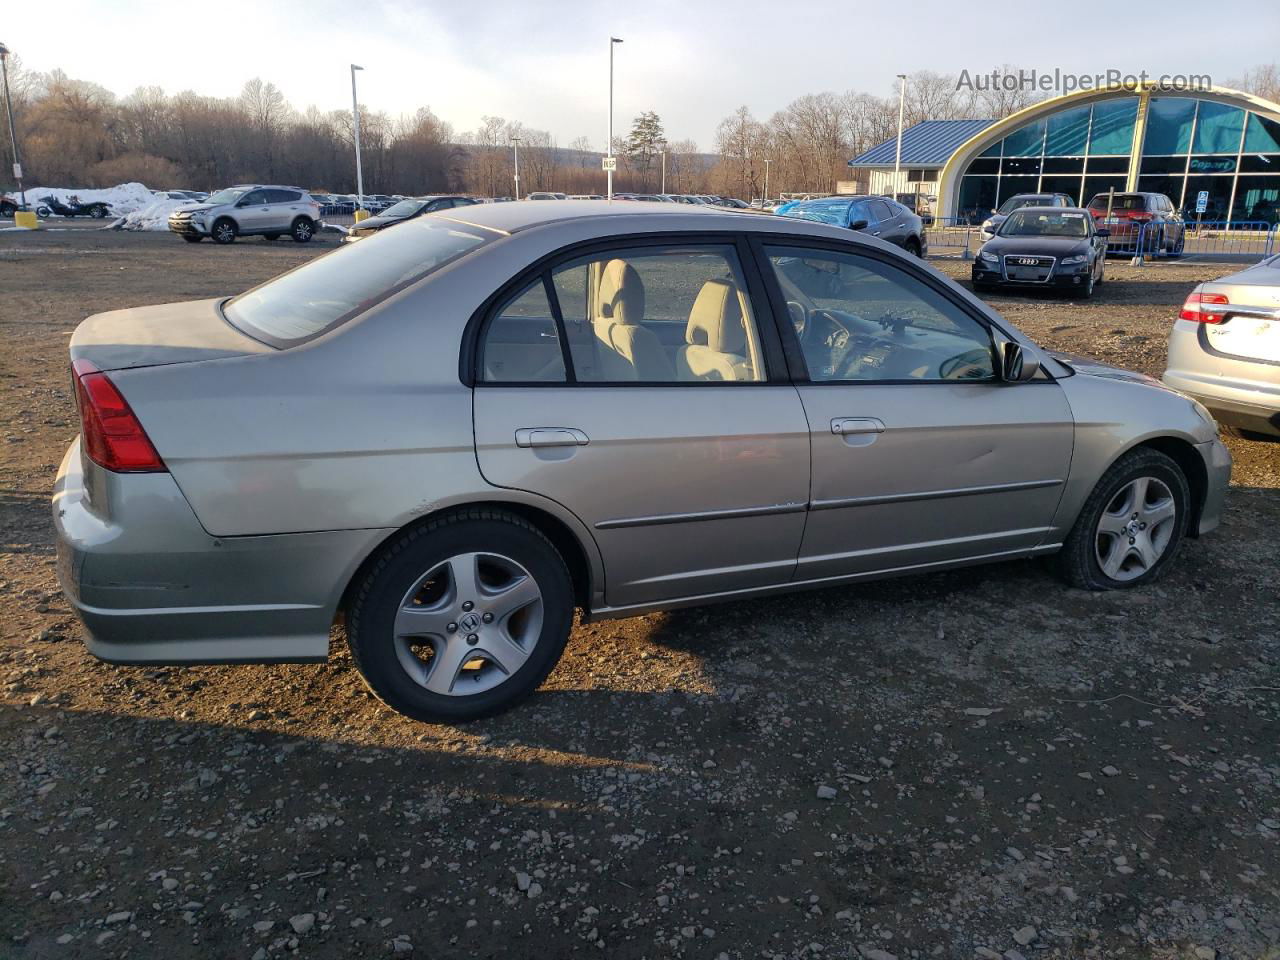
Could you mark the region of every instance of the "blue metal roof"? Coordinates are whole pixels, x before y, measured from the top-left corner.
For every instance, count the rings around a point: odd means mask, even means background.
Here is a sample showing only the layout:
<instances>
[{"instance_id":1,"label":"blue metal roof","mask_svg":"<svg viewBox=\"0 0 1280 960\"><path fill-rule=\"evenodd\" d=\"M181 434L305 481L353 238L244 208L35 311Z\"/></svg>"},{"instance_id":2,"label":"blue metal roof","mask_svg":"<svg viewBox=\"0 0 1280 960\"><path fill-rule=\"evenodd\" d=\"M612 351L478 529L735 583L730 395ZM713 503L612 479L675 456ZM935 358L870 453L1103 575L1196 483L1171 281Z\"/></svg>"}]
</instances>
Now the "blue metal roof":
<instances>
[{"instance_id":1,"label":"blue metal roof","mask_svg":"<svg viewBox=\"0 0 1280 960\"><path fill-rule=\"evenodd\" d=\"M901 162L903 166L943 166L959 145L997 121L988 119L962 119L958 120L931 120L918 123L903 131ZM898 138L894 136L847 162L849 167L876 166L894 166Z\"/></svg>"}]
</instances>

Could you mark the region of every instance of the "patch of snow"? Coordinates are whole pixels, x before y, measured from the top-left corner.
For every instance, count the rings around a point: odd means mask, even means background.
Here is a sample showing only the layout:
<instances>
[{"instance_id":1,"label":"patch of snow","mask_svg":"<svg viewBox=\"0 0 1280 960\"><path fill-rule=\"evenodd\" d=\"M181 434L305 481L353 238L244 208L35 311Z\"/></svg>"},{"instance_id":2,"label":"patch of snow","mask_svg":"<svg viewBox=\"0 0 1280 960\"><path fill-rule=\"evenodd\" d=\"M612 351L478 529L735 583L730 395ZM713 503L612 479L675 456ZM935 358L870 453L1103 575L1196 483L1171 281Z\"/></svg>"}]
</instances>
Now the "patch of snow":
<instances>
[{"instance_id":1,"label":"patch of snow","mask_svg":"<svg viewBox=\"0 0 1280 960\"><path fill-rule=\"evenodd\" d=\"M168 229L168 218L173 211L181 208L198 205L196 201L179 201L166 198L152 198L154 202L117 219L109 225L110 228L143 231L164 231Z\"/></svg>"},{"instance_id":2,"label":"patch of snow","mask_svg":"<svg viewBox=\"0 0 1280 960\"><path fill-rule=\"evenodd\" d=\"M31 209L47 197L54 196L64 202L72 195L77 196L82 203L105 202L110 205L110 215L119 217L133 212L151 204L159 199L149 189L139 182L131 182L108 188L97 189L66 187L41 187L27 188L25 192L28 204Z\"/></svg>"}]
</instances>

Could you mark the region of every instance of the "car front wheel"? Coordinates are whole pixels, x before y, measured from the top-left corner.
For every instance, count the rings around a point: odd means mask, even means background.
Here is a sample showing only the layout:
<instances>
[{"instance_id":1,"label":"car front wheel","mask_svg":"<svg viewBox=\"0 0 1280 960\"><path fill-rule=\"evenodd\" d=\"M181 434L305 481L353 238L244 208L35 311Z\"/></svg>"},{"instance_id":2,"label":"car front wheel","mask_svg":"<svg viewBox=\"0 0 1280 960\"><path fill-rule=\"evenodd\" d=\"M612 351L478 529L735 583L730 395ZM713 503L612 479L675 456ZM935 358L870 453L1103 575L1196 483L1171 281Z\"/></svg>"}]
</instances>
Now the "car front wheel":
<instances>
[{"instance_id":1,"label":"car front wheel","mask_svg":"<svg viewBox=\"0 0 1280 960\"><path fill-rule=\"evenodd\" d=\"M314 234L314 227L313 222L309 219L304 217L300 217L292 223L291 232L292 237L296 242L303 243L310 241Z\"/></svg>"},{"instance_id":2,"label":"car front wheel","mask_svg":"<svg viewBox=\"0 0 1280 960\"><path fill-rule=\"evenodd\" d=\"M215 222L211 231L211 236L215 243L224 245L233 243L237 237L238 231L235 223L231 219L224 218Z\"/></svg>"},{"instance_id":3,"label":"car front wheel","mask_svg":"<svg viewBox=\"0 0 1280 960\"><path fill-rule=\"evenodd\" d=\"M1159 577L1176 553L1187 529L1191 501L1188 481L1176 463L1166 455L1152 449L1138 448L1122 456L1101 478L1085 504L1058 557L1060 572L1071 585L1092 590L1123 589L1143 585Z\"/></svg>"},{"instance_id":4,"label":"car front wheel","mask_svg":"<svg viewBox=\"0 0 1280 960\"><path fill-rule=\"evenodd\" d=\"M420 721L449 723L469 721L502 712L532 693L558 663L572 624L575 595L563 558L549 540L523 519L500 511L470 510L445 516L394 538L381 552L358 586L348 610L348 639L354 661L370 689L393 709Z\"/></svg>"}]
</instances>

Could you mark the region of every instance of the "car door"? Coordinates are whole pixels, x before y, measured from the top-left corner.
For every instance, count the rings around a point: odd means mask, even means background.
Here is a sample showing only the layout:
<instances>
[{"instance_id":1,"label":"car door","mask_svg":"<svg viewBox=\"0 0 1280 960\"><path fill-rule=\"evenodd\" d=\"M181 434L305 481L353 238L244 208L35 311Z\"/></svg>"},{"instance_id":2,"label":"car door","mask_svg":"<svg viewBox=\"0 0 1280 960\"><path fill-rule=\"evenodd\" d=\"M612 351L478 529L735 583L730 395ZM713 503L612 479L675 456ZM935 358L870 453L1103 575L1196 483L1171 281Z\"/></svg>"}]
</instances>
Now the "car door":
<instances>
[{"instance_id":1,"label":"car door","mask_svg":"<svg viewBox=\"0 0 1280 960\"><path fill-rule=\"evenodd\" d=\"M247 193L236 203L236 216L239 232L243 234L262 233L268 224L267 218L270 212L267 191L263 189L254 189Z\"/></svg>"},{"instance_id":2,"label":"car door","mask_svg":"<svg viewBox=\"0 0 1280 960\"><path fill-rule=\"evenodd\" d=\"M618 607L783 583L791 579L802 536L809 486L809 429L797 392L787 379L775 325L760 320L733 238L710 242L619 242L570 255L538 276L526 278L486 320L479 338L474 395L475 442L481 471L489 483L538 493L567 507L591 530L605 563L607 604Z\"/></svg>"},{"instance_id":3,"label":"car door","mask_svg":"<svg viewBox=\"0 0 1280 960\"><path fill-rule=\"evenodd\" d=\"M269 228L287 233L291 227L293 219L300 213L305 212L302 202L301 194L297 191L280 189L267 189L268 210L264 220L264 229Z\"/></svg>"},{"instance_id":4,"label":"car door","mask_svg":"<svg viewBox=\"0 0 1280 960\"><path fill-rule=\"evenodd\" d=\"M761 262L778 313L785 307L796 327L782 330L803 381L798 387L812 431L812 484L810 510L796 574L798 580L920 568L966 560L1024 554L1045 542L1067 476L1073 441L1073 419L1062 389L1049 377L1018 384L1002 382L995 373L993 339L986 318L922 270L892 254L778 240L760 245Z\"/></svg>"},{"instance_id":5,"label":"car door","mask_svg":"<svg viewBox=\"0 0 1280 960\"><path fill-rule=\"evenodd\" d=\"M872 199L866 202L875 217L877 225L872 234L901 247L905 244L906 236L905 218L899 216L893 205L878 199Z\"/></svg>"}]
</instances>

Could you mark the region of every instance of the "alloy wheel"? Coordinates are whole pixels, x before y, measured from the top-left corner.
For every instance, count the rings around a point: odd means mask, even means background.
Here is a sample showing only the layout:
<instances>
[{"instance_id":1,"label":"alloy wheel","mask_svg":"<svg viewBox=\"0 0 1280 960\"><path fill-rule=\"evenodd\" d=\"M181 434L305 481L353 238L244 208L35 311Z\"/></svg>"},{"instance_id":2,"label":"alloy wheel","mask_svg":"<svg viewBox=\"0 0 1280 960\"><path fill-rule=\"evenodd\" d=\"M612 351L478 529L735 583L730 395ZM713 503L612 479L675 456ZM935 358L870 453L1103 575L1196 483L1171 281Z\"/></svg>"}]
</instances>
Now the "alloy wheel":
<instances>
[{"instance_id":1,"label":"alloy wheel","mask_svg":"<svg viewBox=\"0 0 1280 960\"><path fill-rule=\"evenodd\" d=\"M1113 496L1100 517L1095 534L1095 555L1102 572L1112 580L1125 582L1137 579L1152 569L1166 552L1176 529L1177 509L1176 502L1168 486L1159 478L1144 476L1135 479L1126 484Z\"/></svg>"},{"instance_id":2,"label":"alloy wheel","mask_svg":"<svg viewBox=\"0 0 1280 960\"><path fill-rule=\"evenodd\" d=\"M518 671L532 654L542 630L544 605L541 589L526 568L512 558L492 553L466 553L450 557L425 573L404 595L397 611L393 627L396 656L408 676L431 693L463 697L493 689Z\"/></svg>"}]
</instances>

